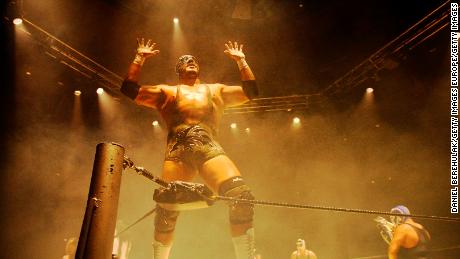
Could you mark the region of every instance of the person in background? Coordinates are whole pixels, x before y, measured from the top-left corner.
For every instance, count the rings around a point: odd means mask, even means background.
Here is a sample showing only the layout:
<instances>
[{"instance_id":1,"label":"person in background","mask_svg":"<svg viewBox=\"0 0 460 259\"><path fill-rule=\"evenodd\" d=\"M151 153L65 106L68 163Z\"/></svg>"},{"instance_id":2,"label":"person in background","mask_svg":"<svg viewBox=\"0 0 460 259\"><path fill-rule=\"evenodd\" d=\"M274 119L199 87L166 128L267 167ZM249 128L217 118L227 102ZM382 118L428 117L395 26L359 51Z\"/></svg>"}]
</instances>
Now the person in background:
<instances>
[{"instance_id":1,"label":"person in background","mask_svg":"<svg viewBox=\"0 0 460 259\"><path fill-rule=\"evenodd\" d=\"M301 239L298 239L296 242L296 247L297 249L292 253L290 258L293 259L317 259L317 258L314 252L311 251L306 249L306 247L305 240Z\"/></svg>"},{"instance_id":2,"label":"person in background","mask_svg":"<svg viewBox=\"0 0 460 259\"><path fill-rule=\"evenodd\" d=\"M395 227L391 241L388 250L388 255L389 259L428 259L428 245L431 239L429 232L420 224L414 221L411 217L405 215L410 215L409 209L402 204L391 209L391 213L401 214L401 216L390 216L390 218Z\"/></svg>"}]
</instances>

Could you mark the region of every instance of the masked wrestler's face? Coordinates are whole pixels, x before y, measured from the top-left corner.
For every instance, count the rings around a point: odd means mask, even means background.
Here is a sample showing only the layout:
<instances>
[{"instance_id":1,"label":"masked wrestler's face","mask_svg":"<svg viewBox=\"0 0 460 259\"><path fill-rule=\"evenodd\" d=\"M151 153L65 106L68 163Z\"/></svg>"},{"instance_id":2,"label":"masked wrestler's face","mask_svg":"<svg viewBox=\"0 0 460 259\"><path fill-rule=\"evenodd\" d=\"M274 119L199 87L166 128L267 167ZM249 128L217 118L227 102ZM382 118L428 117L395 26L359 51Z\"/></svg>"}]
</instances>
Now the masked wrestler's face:
<instances>
[{"instance_id":1,"label":"masked wrestler's face","mask_svg":"<svg viewBox=\"0 0 460 259\"><path fill-rule=\"evenodd\" d=\"M390 216L390 221L397 226L398 225L403 223L403 217L399 216Z\"/></svg>"},{"instance_id":2,"label":"masked wrestler's face","mask_svg":"<svg viewBox=\"0 0 460 259\"><path fill-rule=\"evenodd\" d=\"M409 209L407 207L400 205L399 206L392 208L390 212L393 213L397 214L401 214L400 216L398 215L391 215L390 218L391 222L396 225L396 226L405 222L408 218L406 215L409 215L410 213Z\"/></svg>"},{"instance_id":3,"label":"masked wrestler's face","mask_svg":"<svg viewBox=\"0 0 460 259\"><path fill-rule=\"evenodd\" d=\"M305 249L305 241L301 239L298 239L296 243L297 249Z\"/></svg>"},{"instance_id":4,"label":"masked wrestler's face","mask_svg":"<svg viewBox=\"0 0 460 259\"><path fill-rule=\"evenodd\" d=\"M196 58L190 55L185 55L181 57L180 57L178 62L176 66L176 71L179 75L181 77L188 77L192 76L197 77L199 74L199 66L197 61Z\"/></svg>"}]
</instances>

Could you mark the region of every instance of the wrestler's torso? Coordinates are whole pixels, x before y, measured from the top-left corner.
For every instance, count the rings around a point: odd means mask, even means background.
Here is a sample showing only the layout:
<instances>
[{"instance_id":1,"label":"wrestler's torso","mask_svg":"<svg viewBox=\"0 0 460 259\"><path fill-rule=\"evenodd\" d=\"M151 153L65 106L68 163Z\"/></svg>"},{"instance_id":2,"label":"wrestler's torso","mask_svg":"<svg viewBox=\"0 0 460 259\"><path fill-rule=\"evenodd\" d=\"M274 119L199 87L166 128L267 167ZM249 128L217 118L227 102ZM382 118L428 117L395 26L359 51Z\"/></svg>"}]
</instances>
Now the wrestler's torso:
<instances>
[{"instance_id":1,"label":"wrestler's torso","mask_svg":"<svg viewBox=\"0 0 460 259\"><path fill-rule=\"evenodd\" d=\"M412 227L406 231L408 231L405 242L398 252L398 258L405 259L416 259L421 258L419 259L427 258L427 243L430 239L428 232L424 229L422 225L414 222L410 224L408 223L403 223Z\"/></svg>"},{"instance_id":2,"label":"wrestler's torso","mask_svg":"<svg viewBox=\"0 0 460 259\"><path fill-rule=\"evenodd\" d=\"M187 124L191 125L198 124L203 124L213 129L216 129L222 116L224 106L220 92L220 85L216 84L198 84L193 86L184 85L170 86L163 86L162 89L165 99L159 110L169 130L174 127L180 124Z\"/></svg>"},{"instance_id":3,"label":"wrestler's torso","mask_svg":"<svg viewBox=\"0 0 460 259\"><path fill-rule=\"evenodd\" d=\"M314 258L312 254L314 253L310 252L312 251L306 250L305 251L301 253L297 251L294 251L291 257L291 258L300 259L310 259Z\"/></svg>"}]
</instances>

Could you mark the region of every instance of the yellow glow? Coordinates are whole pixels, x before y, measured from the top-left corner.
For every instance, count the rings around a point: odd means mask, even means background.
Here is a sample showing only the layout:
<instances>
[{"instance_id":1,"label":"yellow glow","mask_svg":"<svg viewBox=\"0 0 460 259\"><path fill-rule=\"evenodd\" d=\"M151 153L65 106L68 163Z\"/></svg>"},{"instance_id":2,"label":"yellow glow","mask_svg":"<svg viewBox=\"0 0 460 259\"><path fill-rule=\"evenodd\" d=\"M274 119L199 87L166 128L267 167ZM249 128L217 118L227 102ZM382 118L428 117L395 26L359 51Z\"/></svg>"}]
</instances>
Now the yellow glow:
<instances>
[{"instance_id":1,"label":"yellow glow","mask_svg":"<svg viewBox=\"0 0 460 259\"><path fill-rule=\"evenodd\" d=\"M299 117L295 117L292 119L291 128L291 129L295 130L299 130L301 127L301 121Z\"/></svg>"},{"instance_id":2,"label":"yellow glow","mask_svg":"<svg viewBox=\"0 0 460 259\"><path fill-rule=\"evenodd\" d=\"M101 128L105 129L107 132L112 129L111 125L115 117L120 112L117 112L117 104L114 98L109 94L103 94L98 92L97 101L98 99L99 112L100 124ZM98 88L99 92L99 89L103 90L103 88Z\"/></svg>"},{"instance_id":3,"label":"yellow glow","mask_svg":"<svg viewBox=\"0 0 460 259\"><path fill-rule=\"evenodd\" d=\"M366 90L364 94L363 93L363 98L361 102L364 107L368 107L369 109L369 106L373 105L374 101L374 89L370 87L368 88L366 88Z\"/></svg>"}]
</instances>

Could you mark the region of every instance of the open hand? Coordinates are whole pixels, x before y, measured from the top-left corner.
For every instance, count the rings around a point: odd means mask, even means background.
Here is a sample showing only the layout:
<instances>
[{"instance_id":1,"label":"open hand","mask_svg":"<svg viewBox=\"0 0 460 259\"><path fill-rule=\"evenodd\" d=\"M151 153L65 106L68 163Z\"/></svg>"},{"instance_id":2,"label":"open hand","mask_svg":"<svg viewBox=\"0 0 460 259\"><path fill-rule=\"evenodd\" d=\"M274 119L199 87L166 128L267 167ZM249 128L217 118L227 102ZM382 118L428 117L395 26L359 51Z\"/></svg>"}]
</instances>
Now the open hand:
<instances>
[{"instance_id":1,"label":"open hand","mask_svg":"<svg viewBox=\"0 0 460 259\"><path fill-rule=\"evenodd\" d=\"M155 55L159 53L161 51L157 50L154 50L154 47L156 43L153 42L149 39L145 44L144 39L144 38L137 38L138 47L137 48L137 53L141 55L145 58L147 58Z\"/></svg>"},{"instance_id":2,"label":"open hand","mask_svg":"<svg viewBox=\"0 0 460 259\"><path fill-rule=\"evenodd\" d=\"M229 42L225 44L226 50L224 50L224 53L228 55L231 58L236 61L246 58L242 50L243 48L243 44L238 45L238 43L236 42L232 43L230 40Z\"/></svg>"}]
</instances>

